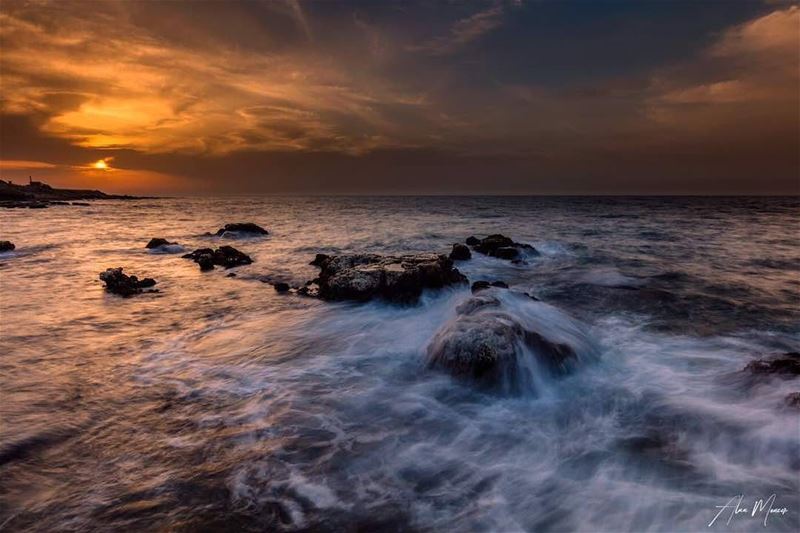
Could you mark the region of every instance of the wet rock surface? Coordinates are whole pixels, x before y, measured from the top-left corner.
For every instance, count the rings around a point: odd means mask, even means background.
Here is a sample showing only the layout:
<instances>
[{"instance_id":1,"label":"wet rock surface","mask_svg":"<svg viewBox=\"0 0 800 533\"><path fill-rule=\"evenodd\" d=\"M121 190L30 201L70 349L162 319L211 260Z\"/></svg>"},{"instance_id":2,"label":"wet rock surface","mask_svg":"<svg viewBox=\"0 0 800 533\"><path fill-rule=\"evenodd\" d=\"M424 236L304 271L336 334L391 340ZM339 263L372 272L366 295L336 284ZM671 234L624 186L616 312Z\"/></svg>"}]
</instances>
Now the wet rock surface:
<instances>
[{"instance_id":1,"label":"wet rock surface","mask_svg":"<svg viewBox=\"0 0 800 533\"><path fill-rule=\"evenodd\" d=\"M268 231L260 226L250 222L245 223L233 223L227 224L216 232L216 235L221 236L227 233L261 235L268 235Z\"/></svg>"},{"instance_id":2,"label":"wet rock surface","mask_svg":"<svg viewBox=\"0 0 800 533\"><path fill-rule=\"evenodd\" d=\"M492 282L480 280L481 281L475 281L471 286L471 292L474 294L483 290L489 289L493 287L498 288L502 288L507 289L509 288L508 284L503 281L497 280Z\"/></svg>"},{"instance_id":3,"label":"wet rock surface","mask_svg":"<svg viewBox=\"0 0 800 533\"><path fill-rule=\"evenodd\" d=\"M777 356L755 360L748 363L744 370L756 375L766 375L771 374L778 375L795 376L800 375L800 353L796 352L789 352L784 354Z\"/></svg>"},{"instance_id":4,"label":"wet rock surface","mask_svg":"<svg viewBox=\"0 0 800 533\"><path fill-rule=\"evenodd\" d=\"M137 276L124 274L122 266L115 268L110 268L103 272L99 276L100 280L104 282L107 291L124 297L132 296L143 292L143 289L150 288L156 285L156 281L151 278L146 278L139 280Z\"/></svg>"},{"instance_id":5,"label":"wet rock surface","mask_svg":"<svg viewBox=\"0 0 800 533\"><path fill-rule=\"evenodd\" d=\"M10 241L0 241L0 252L6 252L14 250L16 248L14 244Z\"/></svg>"},{"instance_id":6,"label":"wet rock surface","mask_svg":"<svg viewBox=\"0 0 800 533\"><path fill-rule=\"evenodd\" d=\"M789 394L785 397L784 402L787 407L800 410L800 392L794 392Z\"/></svg>"},{"instance_id":7,"label":"wet rock surface","mask_svg":"<svg viewBox=\"0 0 800 533\"><path fill-rule=\"evenodd\" d=\"M528 244L516 242L510 238L501 234L494 234L481 239L471 236L466 241L476 252L501 259L515 261L521 261L524 257L539 255L538 251L532 246Z\"/></svg>"},{"instance_id":8,"label":"wet rock surface","mask_svg":"<svg viewBox=\"0 0 800 533\"><path fill-rule=\"evenodd\" d=\"M153 249L165 246L173 245L177 245L177 243L169 241L163 238L153 238L146 244L145 248L149 249Z\"/></svg>"},{"instance_id":9,"label":"wet rock surface","mask_svg":"<svg viewBox=\"0 0 800 533\"><path fill-rule=\"evenodd\" d=\"M453 246L449 256L450 260L467 260L471 259L471 253L468 247L463 244L457 243L453 245Z\"/></svg>"},{"instance_id":10,"label":"wet rock surface","mask_svg":"<svg viewBox=\"0 0 800 533\"><path fill-rule=\"evenodd\" d=\"M312 263L320 267L321 271L316 283L319 296L327 300L350 300L365 301L375 298L380 298L399 303L415 303L424 289L433 289L467 282L466 277L457 270L450 259L443 255L431 254L421 254L397 256L384 256L373 254L358 254L331 256L318 254ZM313 294L315 289L308 285L304 294Z\"/></svg>"},{"instance_id":11,"label":"wet rock surface","mask_svg":"<svg viewBox=\"0 0 800 533\"><path fill-rule=\"evenodd\" d=\"M215 250L208 248L201 248L182 256L183 258L190 259L196 262L202 271L212 270L215 266L220 266L226 269L253 263L253 260L246 254L230 246L221 246Z\"/></svg>"},{"instance_id":12,"label":"wet rock surface","mask_svg":"<svg viewBox=\"0 0 800 533\"><path fill-rule=\"evenodd\" d=\"M289 292L291 288L289 284L285 282L275 282L272 284L276 292L281 293L285 293Z\"/></svg>"},{"instance_id":13,"label":"wet rock surface","mask_svg":"<svg viewBox=\"0 0 800 533\"><path fill-rule=\"evenodd\" d=\"M549 338L543 334L523 325L511 310L506 309L496 288L492 291L488 290L466 300L457 307L457 316L437 332L427 349L428 367L445 371L458 378L466 379L486 388L514 394L534 389L535 373L544 372L553 375L566 374L577 360L576 351L572 346ZM512 295L516 298L528 298L523 295Z\"/></svg>"}]
</instances>

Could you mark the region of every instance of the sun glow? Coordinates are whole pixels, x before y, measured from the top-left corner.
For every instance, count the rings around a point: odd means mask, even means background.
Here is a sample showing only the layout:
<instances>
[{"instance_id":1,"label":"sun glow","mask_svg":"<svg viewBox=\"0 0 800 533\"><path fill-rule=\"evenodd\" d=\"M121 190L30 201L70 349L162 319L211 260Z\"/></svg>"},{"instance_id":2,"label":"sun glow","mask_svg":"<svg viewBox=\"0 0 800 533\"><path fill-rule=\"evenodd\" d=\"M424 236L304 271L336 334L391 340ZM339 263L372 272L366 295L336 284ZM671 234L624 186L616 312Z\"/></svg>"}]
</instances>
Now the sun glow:
<instances>
[{"instance_id":1,"label":"sun glow","mask_svg":"<svg viewBox=\"0 0 800 533\"><path fill-rule=\"evenodd\" d=\"M92 165L94 169L103 170L109 170L110 166L109 168L107 161L103 159L102 159L93 163Z\"/></svg>"}]
</instances>

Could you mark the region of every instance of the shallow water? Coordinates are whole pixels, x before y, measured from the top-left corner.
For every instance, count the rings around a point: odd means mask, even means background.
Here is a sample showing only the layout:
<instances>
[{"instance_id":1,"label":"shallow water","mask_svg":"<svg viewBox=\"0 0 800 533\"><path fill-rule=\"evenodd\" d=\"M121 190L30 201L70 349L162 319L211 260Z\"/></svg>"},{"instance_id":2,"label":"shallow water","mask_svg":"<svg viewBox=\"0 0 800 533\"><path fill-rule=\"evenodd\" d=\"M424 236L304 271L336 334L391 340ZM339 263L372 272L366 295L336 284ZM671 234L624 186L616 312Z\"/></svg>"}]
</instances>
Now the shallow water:
<instances>
[{"instance_id":1,"label":"shallow water","mask_svg":"<svg viewBox=\"0 0 800 533\"><path fill-rule=\"evenodd\" d=\"M16 242L17 251L0 255L0 419L0 530L199 529L638 531L762 530L760 518L726 516L707 529L719 506L741 493L747 502L772 495L789 513L769 516L768 531L796 531L800 525L800 419L784 405L785 395L800 390L800 379L749 376L741 370L754 357L800 350L800 200L790 198L296 198L139 200L37 210L3 210L0 237ZM426 346L470 293L465 286L426 293L418 306L335 303L276 293L260 275L300 284L318 273L308 263L316 253L448 251L452 242L499 232L535 246L542 255L523 266L479 256L457 265L472 281L500 279L541 299L513 305L515 316L592 353L569 377L540 379L533 390L513 396L487 392L425 367ZM143 247L151 237L165 237L191 249L227 242L251 255L256 263L235 269L236 278L219 269L205 273L178 254L152 254ZM160 292L124 299L104 293L97 273L114 266L157 279ZM253 221L271 230L268 237L232 239L204 236L228 222Z\"/></svg>"}]
</instances>

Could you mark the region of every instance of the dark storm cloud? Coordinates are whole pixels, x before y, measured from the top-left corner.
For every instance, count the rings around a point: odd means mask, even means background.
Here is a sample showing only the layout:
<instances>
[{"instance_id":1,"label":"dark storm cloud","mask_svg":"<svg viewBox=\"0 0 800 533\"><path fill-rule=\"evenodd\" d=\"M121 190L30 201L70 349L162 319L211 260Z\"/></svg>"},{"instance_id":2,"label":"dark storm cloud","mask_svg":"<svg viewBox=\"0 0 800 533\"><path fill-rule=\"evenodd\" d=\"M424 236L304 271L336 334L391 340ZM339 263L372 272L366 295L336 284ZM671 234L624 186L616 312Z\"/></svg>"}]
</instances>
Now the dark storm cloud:
<instances>
[{"instance_id":1,"label":"dark storm cloud","mask_svg":"<svg viewBox=\"0 0 800 533\"><path fill-rule=\"evenodd\" d=\"M4 2L0 7L2 172L7 178L28 175L25 165L61 183L87 183L117 175L113 187L159 191L238 192L617 193L798 193L798 61L800 10L794 3L581 3L557 2L393 3L287 2ZM117 173L93 174L86 164L110 156Z\"/></svg>"}]
</instances>

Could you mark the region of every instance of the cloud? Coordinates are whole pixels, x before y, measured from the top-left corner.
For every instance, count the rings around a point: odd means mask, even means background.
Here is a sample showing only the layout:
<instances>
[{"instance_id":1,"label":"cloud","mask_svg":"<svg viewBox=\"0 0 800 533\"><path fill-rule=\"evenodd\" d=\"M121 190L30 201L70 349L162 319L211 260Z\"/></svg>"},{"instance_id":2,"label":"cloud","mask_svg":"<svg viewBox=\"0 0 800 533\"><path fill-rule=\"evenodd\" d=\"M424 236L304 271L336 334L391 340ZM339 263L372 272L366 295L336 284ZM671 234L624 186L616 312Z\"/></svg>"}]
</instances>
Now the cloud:
<instances>
[{"instance_id":1,"label":"cloud","mask_svg":"<svg viewBox=\"0 0 800 533\"><path fill-rule=\"evenodd\" d=\"M45 162L20 160L0 160L0 170L14 170L43 169L56 168L59 166L57 165Z\"/></svg>"},{"instance_id":2,"label":"cloud","mask_svg":"<svg viewBox=\"0 0 800 533\"><path fill-rule=\"evenodd\" d=\"M648 117L664 126L679 128L687 134L702 132L703 135L715 134L728 139L734 129L741 136L770 134L777 136L786 133L789 139L796 138L797 120L800 103L800 10L796 5L784 9L777 10L727 30L717 40L695 58L665 69L653 76L650 93L646 102ZM740 128L744 120L748 121L746 130Z\"/></svg>"},{"instance_id":3,"label":"cloud","mask_svg":"<svg viewBox=\"0 0 800 533\"><path fill-rule=\"evenodd\" d=\"M440 36L421 44L409 47L410 50L427 53L437 56L445 56L453 54L476 40L500 27L503 22L503 8L499 4L491 7L459 20L452 25L446 35Z\"/></svg>"},{"instance_id":4,"label":"cloud","mask_svg":"<svg viewBox=\"0 0 800 533\"><path fill-rule=\"evenodd\" d=\"M407 146L412 136L394 127L385 115L400 106L411 112L423 103L414 95L395 90L388 82L363 76L353 80L350 69L302 48L266 53L236 46L185 46L156 35L127 16L128 4L120 3L87 19L79 9L63 12L56 27L40 19L43 10L20 7L0 14L3 80L2 112L41 115L43 132L86 148L131 149L146 152L180 152L222 154L238 150L330 150L357 154L376 147ZM297 1L286 4L303 32L310 36L310 28Z\"/></svg>"},{"instance_id":5,"label":"cloud","mask_svg":"<svg viewBox=\"0 0 800 533\"><path fill-rule=\"evenodd\" d=\"M39 168L58 180L57 171L80 170L87 162L114 156L115 173L158 172L144 181L165 191L187 176L228 185L228 167L254 181L265 180L265 190L288 191L303 180L314 190L344 188L349 175L360 186L383 190L389 180L426 190L443 181L459 188L457 180L440 173L478 180L479 171L514 181L517 191L544 186L545 180L594 175L601 185L621 175L697 171L697 175L796 174L798 97L798 7L761 8L761 15L723 30L702 28L703 45L661 64L643 61L634 68L602 51L584 49L590 39L578 39L571 20L535 36L528 28L539 20L541 5L517 7L510 3L485 4L478 12L456 18L472 6L358 4L352 12L293 1L212 3L124 2L26 2L6 0L0 6L0 105L4 159L58 162L59 168ZM593 37L608 35L613 27L593 21L580 23ZM633 29L615 42L642 38ZM430 39L430 28L441 23L444 31ZM402 175L421 169L417 182ZM663 30L662 44L678 32ZM493 31L499 39L483 39Z\"/></svg>"}]
</instances>

